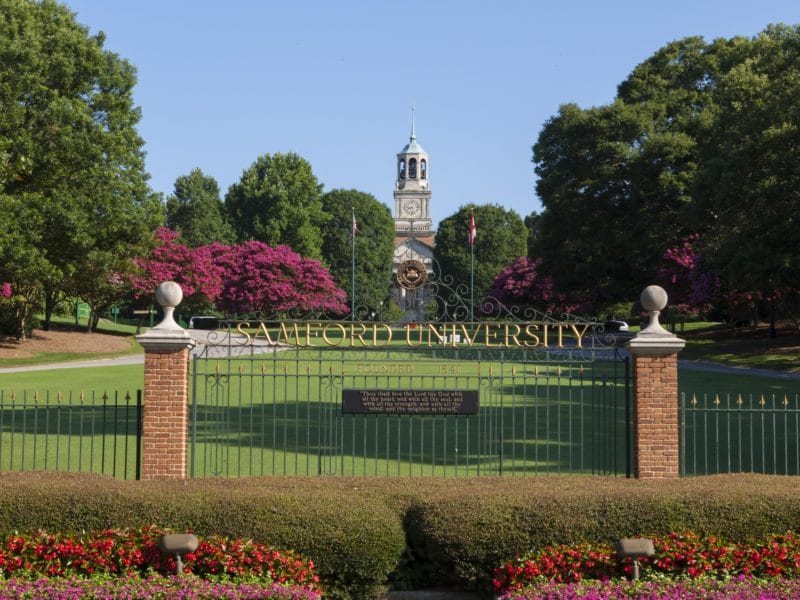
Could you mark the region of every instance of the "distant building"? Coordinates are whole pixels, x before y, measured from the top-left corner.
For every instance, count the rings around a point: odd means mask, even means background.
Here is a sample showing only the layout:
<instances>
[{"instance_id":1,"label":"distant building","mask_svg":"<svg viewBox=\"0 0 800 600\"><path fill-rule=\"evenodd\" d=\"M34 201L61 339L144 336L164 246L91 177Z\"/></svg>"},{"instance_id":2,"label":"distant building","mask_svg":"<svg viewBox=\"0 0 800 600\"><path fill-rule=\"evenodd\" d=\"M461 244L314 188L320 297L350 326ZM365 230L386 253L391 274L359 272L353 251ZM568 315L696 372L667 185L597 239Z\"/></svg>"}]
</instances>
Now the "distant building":
<instances>
[{"instance_id":1,"label":"distant building","mask_svg":"<svg viewBox=\"0 0 800 600\"><path fill-rule=\"evenodd\" d=\"M391 297L406 313L406 321L423 321L424 308L429 292L426 282L432 271L435 234L430 216L430 202L431 194L429 180L430 168L428 155L416 140L413 112L410 140L397 156L397 172L394 194L395 247L393 267L394 283Z\"/></svg>"}]
</instances>

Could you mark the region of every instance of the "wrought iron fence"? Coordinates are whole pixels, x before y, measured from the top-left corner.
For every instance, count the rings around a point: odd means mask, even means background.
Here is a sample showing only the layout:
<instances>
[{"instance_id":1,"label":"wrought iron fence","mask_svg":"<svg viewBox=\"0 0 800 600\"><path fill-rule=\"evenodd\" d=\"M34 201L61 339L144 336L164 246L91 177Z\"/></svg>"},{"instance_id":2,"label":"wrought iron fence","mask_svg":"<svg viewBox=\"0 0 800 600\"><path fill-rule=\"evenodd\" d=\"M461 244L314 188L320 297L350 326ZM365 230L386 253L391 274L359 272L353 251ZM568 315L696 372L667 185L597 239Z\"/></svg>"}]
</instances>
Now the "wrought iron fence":
<instances>
[{"instance_id":1,"label":"wrought iron fence","mask_svg":"<svg viewBox=\"0 0 800 600\"><path fill-rule=\"evenodd\" d=\"M750 472L769 474L800 475L800 395L787 393L753 394L692 394L682 393L680 397L681 475L702 475L719 473Z\"/></svg>"},{"instance_id":2,"label":"wrought iron fence","mask_svg":"<svg viewBox=\"0 0 800 600\"><path fill-rule=\"evenodd\" d=\"M142 423L142 392L138 389L134 394L115 391L110 393L12 392L0 391L0 471L30 471L34 470L87 472L104 474L123 479L140 479Z\"/></svg>"},{"instance_id":3,"label":"wrought iron fence","mask_svg":"<svg viewBox=\"0 0 800 600\"><path fill-rule=\"evenodd\" d=\"M207 345L193 361L191 422L190 473L192 477L278 475L459 476L589 473L631 475L629 368L627 358L612 348L601 358L593 351L524 352L448 349L382 350L307 349L289 348L260 353L253 347L242 353L235 347L222 345L216 348ZM342 407L343 390L475 390L480 396L480 410L474 414L346 414Z\"/></svg>"}]
</instances>

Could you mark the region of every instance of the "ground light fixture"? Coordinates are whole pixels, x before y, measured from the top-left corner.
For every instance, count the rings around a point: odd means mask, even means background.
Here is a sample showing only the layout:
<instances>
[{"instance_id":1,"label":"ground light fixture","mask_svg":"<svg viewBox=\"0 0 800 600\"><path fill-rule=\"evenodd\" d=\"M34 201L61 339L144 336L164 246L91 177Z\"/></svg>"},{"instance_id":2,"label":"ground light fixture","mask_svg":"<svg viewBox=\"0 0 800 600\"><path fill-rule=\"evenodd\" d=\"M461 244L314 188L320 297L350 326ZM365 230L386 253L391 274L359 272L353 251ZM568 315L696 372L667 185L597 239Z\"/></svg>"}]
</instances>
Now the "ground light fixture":
<instances>
[{"instance_id":1,"label":"ground light fixture","mask_svg":"<svg viewBox=\"0 0 800 600\"><path fill-rule=\"evenodd\" d=\"M194 552L198 547L198 538L193 534L167 534L162 537L159 543L159 547L162 552L167 555L175 555L176 561L176 574L181 575L183 571L182 555L187 553Z\"/></svg>"},{"instance_id":2,"label":"ground light fixture","mask_svg":"<svg viewBox=\"0 0 800 600\"><path fill-rule=\"evenodd\" d=\"M639 566L638 559L646 557L652 557L655 552L652 540L645 538L624 538L617 541L616 546L616 551L619 558L629 558L633 559L633 573L632 580L639 580Z\"/></svg>"}]
</instances>

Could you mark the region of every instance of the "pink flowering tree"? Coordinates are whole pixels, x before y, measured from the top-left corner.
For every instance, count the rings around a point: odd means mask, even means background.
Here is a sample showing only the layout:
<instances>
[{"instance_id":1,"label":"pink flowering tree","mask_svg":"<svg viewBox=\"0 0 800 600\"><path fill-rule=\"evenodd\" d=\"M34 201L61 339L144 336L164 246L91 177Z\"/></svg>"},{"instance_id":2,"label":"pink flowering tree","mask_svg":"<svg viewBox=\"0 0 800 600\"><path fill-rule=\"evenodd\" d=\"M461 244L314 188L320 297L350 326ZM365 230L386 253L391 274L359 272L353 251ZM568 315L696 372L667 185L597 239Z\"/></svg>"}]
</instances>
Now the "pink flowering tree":
<instances>
[{"instance_id":1,"label":"pink flowering tree","mask_svg":"<svg viewBox=\"0 0 800 600\"><path fill-rule=\"evenodd\" d=\"M182 308L191 312L206 308L215 302L221 292L223 275L222 268L216 261L218 256L225 253L228 247L217 244L190 249L180 241L180 234L162 226L154 234L156 244L149 257L135 259L134 262L139 271L130 278L135 297L150 297L159 283L166 281L174 281L180 284L183 290L185 300Z\"/></svg>"},{"instance_id":2,"label":"pink flowering tree","mask_svg":"<svg viewBox=\"0 0 800 600\"><path fill-rule=\"evenodd\" d=\"M184 292L183 311L193 312L216 305L216 309L229 313L258 313L296 311L341 314L347 311L345 293L335 285L330 274L318 261L305 259L286 246L272 247L262 242L252 241L233 246L216 243L191 249L180 242L179 234L166 228L161 228L155 232L157 244L149 257L135 260L138 272L132 279L132 287L137 297L150 296L161 281L171 280L180 284Z\"/></svg>"},{"instance_id":3,"label":"pink flowering tree","mask_svg":"<svg viewBox=\"0 0 800 600\"><path fill-rule=\"evenodd\" d=\"M304 258L286 246L272 247L260 241L250 241L230 248L228 252L218 255L216 260L225 273L222 292L217 303L217 307L229 313L264 313L293 311L308 312L323 312L340 315L348 311L345 292L336 286L329 272L318 261Z\"/></svg>"},{"instance_id":4,"label":"pink flowering tree","mask_svg":"<svg viewBox=\"0 0 800 600\"><path fill-rule=\"evenodd\" d=\"M575 307L567 302L563 296L554 292L552 277L541 275L540 270L542 258L531 259L523 256L519 257L498 275L494 280L490 289L489 297L493 300L506 307L529 307L544 312L571 312Z\"/></svg>"}]
</instances>

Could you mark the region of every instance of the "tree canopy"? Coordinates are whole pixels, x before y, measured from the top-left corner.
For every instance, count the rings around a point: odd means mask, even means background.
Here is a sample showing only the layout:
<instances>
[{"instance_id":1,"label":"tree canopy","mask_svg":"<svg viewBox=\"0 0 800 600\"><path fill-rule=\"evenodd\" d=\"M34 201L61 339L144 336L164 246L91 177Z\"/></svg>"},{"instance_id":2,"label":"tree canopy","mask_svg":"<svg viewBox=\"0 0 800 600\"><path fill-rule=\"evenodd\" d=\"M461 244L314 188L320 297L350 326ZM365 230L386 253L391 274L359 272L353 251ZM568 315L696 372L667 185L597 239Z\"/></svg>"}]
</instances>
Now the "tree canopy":
<instances>
[{"instance_id":1,"label":"tree canopy","mask_svg":"<svg viewBox=\"0 0 800 600\"><path fill-rule=\"evenodd\" d=\"M132 91L136 81L135 69L126 61L104 48L104 35L90 36L67 8L51 1L0 0L0 129L0 231L0 280L11 283L14 294L10 301L16 308L16 334L23 336L32 313L47 299L47 315L58 298L92 282L97 287L105 286L121 258L135 254L161 218L158 199L149 193L143 159L143 142L135 129L141 114L133 104ZM108 269L96 267L102 262Z\"/></svg>"},{"instance_id":2,"label":"tree canopy","mask_svg":"<svg viewBox=\"0 0 800 600\"><path fill-rule=\"evenodd\" d=\"M218 243L192 248L182 244L177 233L166 228L161 228L155 233L156 245L149 255L136 260L139 272L131 276L130 284L136 296L149 296L160 282L167 280L175 281L182 287L186 300L182 307L183 312L216 304L217 309L229 313L273 313L289 311L343 313L347 311L344 291L337 288L330 274L318 261L304 258L286 246L272 247L262 242L252 240L241 244L231 246Z\"/></svg>"},{"instance_id":3,"label":"tree canopy","mask_svg":"<svg viewBox=\"0 0 800 600\"><path fill-rule=\"evenodd\" d=\"M189 247L196 247L206 245L213 242L230 243L234 241L233 229L228 222L222 201L218 184L214 178L206 175L199 169L193 169L189 174L178 177L175 182L173 195L167 198L165 209L165 225L180 233L182 238Z\"/></svg>"},{"instance_id":4,"label":"tree canopy","mask_svg":"<svg viewBox=\"0 0 800 600\"><path fill-rule=\"evenodd\" d=\"M225 205L238 239L243 241L252 239L262 241L272 246L287 245L306 258L322 259L322 228L328 220L321 202L322 186L313 173L310 163L295 153L260 156L244 173L238 182L230 186L225 198Z\"/></svg>"},{"instance_id":5,"label":"tree canopy","mask_svg":"<svg viewBox=\"0 0 800 600\"><path fill-rule=\"evenodd\" d=\"M579 299L591 297L596 306L633 298L659 274L667 249L678 247L687 236L699 234L706 253L704 264L717 269L730 286L765 291L795 285L800 267L800 239L794 216L798 211L798 156L800 144L797 96L800 92L800 31L797 27L773 26L753 38L720 39L708 44L696 36L670 43L635 68L618 89L617 98L609 105L585 109L567 103L546 123L533 150L538 192L544 209L537 222L538 235L530 255L543 257L543 269L553 277L556 288Z\"/></svg>"},{"instance_id":6,"label":"tree canopy","mask_svg":"<svg viewBox=\"0 0 800 600\"><path fill-rule=\"evenodd\" d=\"M460 208L456 213L442 220L437 231L434 257L441 272L439 276L452 276L454 285L469 291L471 264L471 251L468 239L470 215L474 215L476 227L476 236L474 244L474 298L477 305L488 293L495 277L518 257L526 255L528 230L522 219L515 211L505 209L498 205L479 205L469 204Z\"/></svg>"},{"instance_id":7,"label":"tree canopy","mask_svg":"<svg viewBox=\"0 0 800 600\"><path fill-rule=\"evenodd\" d=\"M372 195L355 190L332 190L322 195L323 209L330 218L323 232L322 254L338 286L352 294L352 220L354 215L358 230L355 238L355 306L375 310L387 299L391 285L395 226L389 209Z\"/></svg>"}]
</instances>

